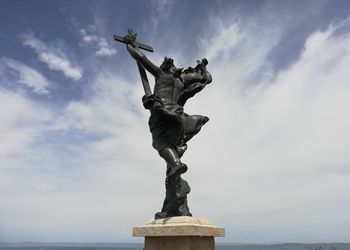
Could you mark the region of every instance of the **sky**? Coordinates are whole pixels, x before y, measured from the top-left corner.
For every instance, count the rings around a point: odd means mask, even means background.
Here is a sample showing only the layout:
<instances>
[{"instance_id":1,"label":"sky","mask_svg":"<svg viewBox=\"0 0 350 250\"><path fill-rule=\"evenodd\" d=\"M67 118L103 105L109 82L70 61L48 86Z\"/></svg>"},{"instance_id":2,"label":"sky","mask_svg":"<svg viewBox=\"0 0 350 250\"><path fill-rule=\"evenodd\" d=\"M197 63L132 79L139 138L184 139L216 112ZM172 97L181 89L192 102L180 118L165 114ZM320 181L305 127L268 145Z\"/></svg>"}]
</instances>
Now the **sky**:
<instances>
[{"instance_id":1,"label":"sky","mask_svg":"<svg viewBox=\"0 0 350 250\"><path fill-rule=\"evenodd\" d=\"M144 52L150 60L159 66L165 56L172 57L177 67L196 66L196 60L206 57L214 81L185 104L185 113L206 115L211 119L190 142L183 160L190 169L183 176L193 188L188 196L189 207L194 216L207 218L215 225L226 228L226 237L216 239L222 242L350 242L350 22L350 0L317 0L299 1L277 0L223 1L128 0L108 1L1 0L0 8L0 242L36 241L55 242L142 242L141 238L131 237L132 227L142 225L161 209L164 196L165 163L153 148L148 123L149 112L143 109L141 99L143 91L135 62L128 54L124 45L113 40L113 34L126 35L128 27L138 32L138 40L153 47L154 53ZM155 80L149 75L151 86Z\"/></svg>"}]
</instances>

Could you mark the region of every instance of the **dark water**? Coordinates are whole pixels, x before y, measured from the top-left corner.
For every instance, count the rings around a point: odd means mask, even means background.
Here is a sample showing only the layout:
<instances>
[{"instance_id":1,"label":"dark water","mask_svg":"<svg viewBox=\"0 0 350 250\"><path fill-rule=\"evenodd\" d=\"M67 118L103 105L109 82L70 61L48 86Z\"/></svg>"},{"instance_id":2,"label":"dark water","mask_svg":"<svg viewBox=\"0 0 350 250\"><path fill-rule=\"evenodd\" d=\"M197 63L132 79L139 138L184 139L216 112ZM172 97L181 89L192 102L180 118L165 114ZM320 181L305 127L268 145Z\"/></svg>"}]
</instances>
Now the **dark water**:
<instances>
[{"instance_id":1,"label":"dark water","mask_svg":"<svg viewBox=\"0 0 350 250\"><path fill-rule=\"evenodd\" d=\"M312 244L292 243L287 243L285 244L275 244L271 245L265 244L248 244L240 245L222 246L218 246L217 245L216 250L350 250L350 244L346 243L316 243Z\"/></svg>"},{"instance_id":2,"label":"dark water","mask_svg":"<svg viewBox=\"0 0 350 250\"><path fill-rule=\"evenodd\" d=\"M75 244L63 243L56 243L51 245L47 244L39 243L32 243L28 244L22 243L13 244L7 243L0 243L0 250L142 250L143 248L142 244L120 244L116 243L104 244L103 243L99 244ZM290 243L286 244L275 244L271 245L265 244L235 244L225 245L223 244L216 246L216 250L350 250L350 243L318 243L312 244Z\"/></svg>"},{"instance_id":3,"label":"dark water","mask_svg":"<svg viewBox=\"0 0 350 250\"><path fill-rule=\"evenodd\" d=\"M52 246L54 247L0 247L1 250L142 250L142 248L128 248L110 247L58 247Z\"/></svg>"}]
</instances>

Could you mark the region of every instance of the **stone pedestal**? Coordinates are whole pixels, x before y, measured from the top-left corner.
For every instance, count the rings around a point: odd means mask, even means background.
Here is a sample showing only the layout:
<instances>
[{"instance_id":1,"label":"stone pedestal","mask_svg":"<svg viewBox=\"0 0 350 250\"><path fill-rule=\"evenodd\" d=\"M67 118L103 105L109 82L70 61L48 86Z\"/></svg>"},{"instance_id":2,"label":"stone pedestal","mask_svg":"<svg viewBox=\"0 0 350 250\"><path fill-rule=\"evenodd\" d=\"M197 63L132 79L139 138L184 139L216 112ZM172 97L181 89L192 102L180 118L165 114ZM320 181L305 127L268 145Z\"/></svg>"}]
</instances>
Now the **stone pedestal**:
<instances>
[{"instance_id":1,"label":"stone pedestal","mask_svg":"<svg viewBox=\"0 0 350 250\"><path fill-rule=\"evenodd\" d=\"M163 219L151 220L145 224L145 225L133 228L133 236L140 237L145 237L145 246L144 250L215 250L215 244L214 237L223 237L225 233L224 228L220 228L212 225L208 220L201 218L182 216L177 217L172 217Z\"/></svg>"}]
</instances>

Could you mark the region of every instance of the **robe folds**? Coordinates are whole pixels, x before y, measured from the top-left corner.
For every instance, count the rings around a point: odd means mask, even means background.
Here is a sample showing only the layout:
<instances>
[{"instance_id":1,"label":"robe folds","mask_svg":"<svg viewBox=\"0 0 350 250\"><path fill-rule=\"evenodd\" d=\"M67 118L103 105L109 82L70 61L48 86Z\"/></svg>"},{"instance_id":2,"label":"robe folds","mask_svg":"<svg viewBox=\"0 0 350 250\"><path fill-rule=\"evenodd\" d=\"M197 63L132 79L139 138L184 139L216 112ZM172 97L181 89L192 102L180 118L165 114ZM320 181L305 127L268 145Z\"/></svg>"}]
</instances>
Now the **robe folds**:
<instances>
[{"instance_id":1,"label":"robe folds","mask_svg":"<svg viewBox=\"0 0 350 250\"><path fill-rule=\"evenodd\" d=\"M146 99L152 98L151 115L149 119L149 127L152 134L152 145L155 149L159 151L165 147L174 147L179 146L185 143L189 140L200 131L201 127L210 119L208 117L200 115L189 115L185 113L182 106L169 100L153 95L145 98Z\"/></svg>"}]
</instances>

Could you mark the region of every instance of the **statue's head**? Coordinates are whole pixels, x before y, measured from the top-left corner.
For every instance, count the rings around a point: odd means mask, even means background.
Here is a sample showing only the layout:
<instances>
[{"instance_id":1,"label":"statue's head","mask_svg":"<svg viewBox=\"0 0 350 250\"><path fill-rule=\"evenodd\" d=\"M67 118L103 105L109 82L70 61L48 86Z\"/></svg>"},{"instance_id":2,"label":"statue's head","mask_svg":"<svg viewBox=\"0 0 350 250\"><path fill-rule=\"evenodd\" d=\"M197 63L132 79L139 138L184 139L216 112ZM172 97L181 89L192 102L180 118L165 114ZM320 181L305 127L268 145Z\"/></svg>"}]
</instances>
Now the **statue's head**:
<instances>
[{"instance_id":1,"label":"statue's head","mask_svg":"<svg viewBox=\"0 0 350 250\"><path fill-rule=\"evenodd\" d=\"M171 68L175 67L174 64L174 62L172 58L165 57L164 60L160 66L161 69L165 71L170 71Z\"/></svg>"}]
</instances>

